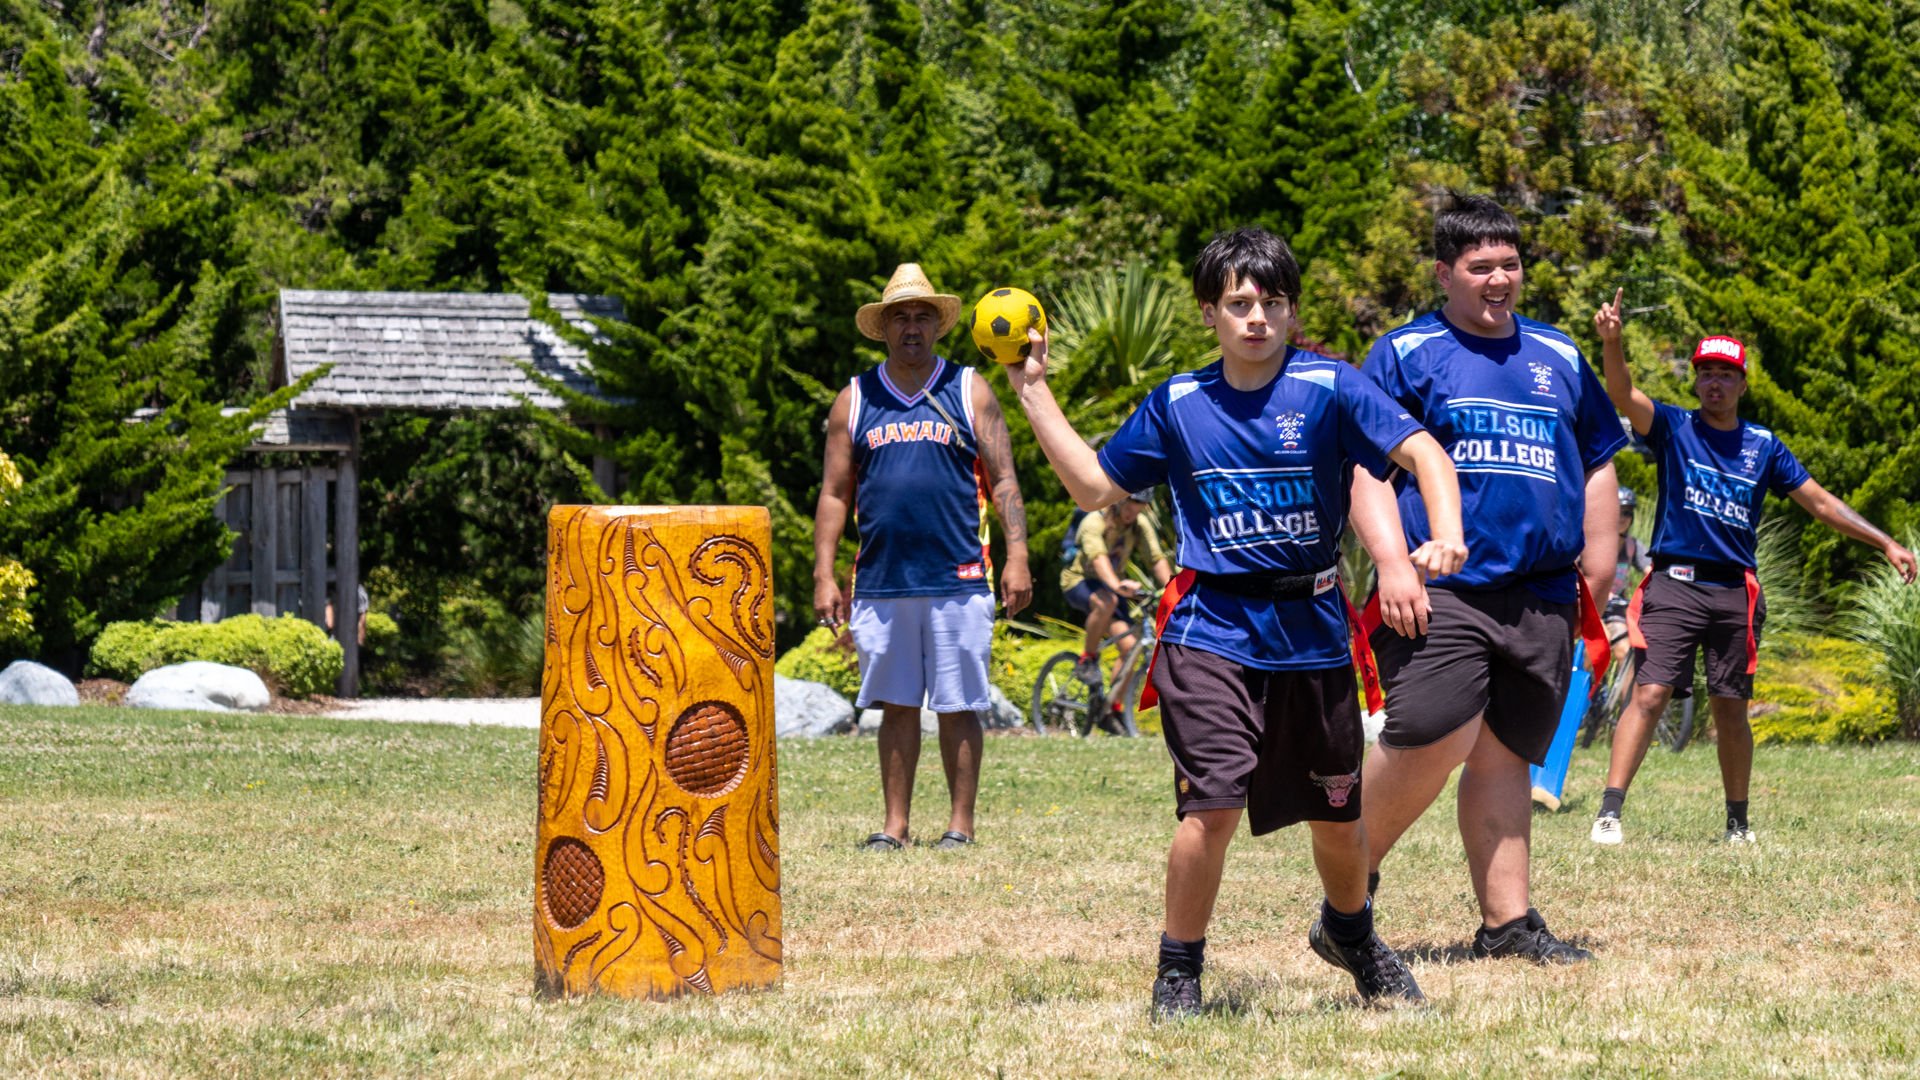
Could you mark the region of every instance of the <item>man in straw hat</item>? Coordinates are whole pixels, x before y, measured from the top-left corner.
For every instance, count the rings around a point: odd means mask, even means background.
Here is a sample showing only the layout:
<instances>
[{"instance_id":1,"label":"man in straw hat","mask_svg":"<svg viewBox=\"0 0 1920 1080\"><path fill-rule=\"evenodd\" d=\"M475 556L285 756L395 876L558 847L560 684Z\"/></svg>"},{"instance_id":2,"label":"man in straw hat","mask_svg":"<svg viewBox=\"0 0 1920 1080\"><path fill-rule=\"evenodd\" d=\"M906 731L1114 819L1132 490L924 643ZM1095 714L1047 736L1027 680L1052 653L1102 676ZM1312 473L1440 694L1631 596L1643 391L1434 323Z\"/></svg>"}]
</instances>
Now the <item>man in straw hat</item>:
<instances>
[{"instance_id":1,"label":"man in straw hat","mask_svg":"<svg viewBox=\"0 0 1920 1080\"><path fill-rule=\"evenodd\" d=\"M995 396L975 371L935 355L934 346L957 322L962 305L958 296L936 293L916 263L898 267L878 301L859 308L855 323L867 337L887 342L888 359L856 377L835 399L828 422L824 474L815 520L815 613L823 626L848 624L860 664L859 709L878 702L884 714L878 740L885 806L885 827L864 841L869 851L896 851L907 843L910 802L920 749L921 702L939 714L940 747L952 801L948 829L935 846L948 850L972 843L982 744L979 713L990 708L988 670L994 613L984 509L989 497L1005 531L1004 602L1009 615L1026 606L1031 597L1025 517L1004 417ZM835 559L850 505L854 507L859 545L851 600L843 596L835 577Z\"/></svg>"}]
</instances>

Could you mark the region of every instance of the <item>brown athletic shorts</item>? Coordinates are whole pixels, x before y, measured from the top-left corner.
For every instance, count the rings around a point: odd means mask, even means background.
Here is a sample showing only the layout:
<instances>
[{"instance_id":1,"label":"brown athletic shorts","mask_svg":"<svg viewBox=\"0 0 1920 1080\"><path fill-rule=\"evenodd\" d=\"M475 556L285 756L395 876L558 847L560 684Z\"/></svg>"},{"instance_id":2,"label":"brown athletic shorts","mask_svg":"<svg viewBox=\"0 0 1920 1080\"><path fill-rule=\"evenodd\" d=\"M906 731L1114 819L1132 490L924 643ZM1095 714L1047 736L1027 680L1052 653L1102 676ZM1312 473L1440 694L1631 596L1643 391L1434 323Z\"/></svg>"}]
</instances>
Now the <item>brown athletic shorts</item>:
<instances>
[{"instance_id":1,"label":"brown athletic shorts","mask_svg":"<svg viewBox=\"0 0 1920 1080\"><path fill-rule=\"evenodd\" d=\"M1153 674L1167 746L1175 763L1176 814L1179 818L1194 810L1246 808L1251 833L1259 836L1301 821L1353 822L1360 817L1360 768L1365 741L1352 664L1335 668L1274 672L1255 669L1210 652L1162 641Z\"/></svg>"},{"instance_id":2,"label":"brown athletic shorts","mask_svg":"<svg viewBox=\"0 0 1920 1080\"><path fill-rule=\"evenodd\" d=\"M1436 743L1484 712L1486 724L1506 748L1536 765L1543 764L1557 727L1571 677L1572 645L1578 626L1578 604L1546 602L1521 583L1494 590L1475 591L1429 588L1432 610L1426 635L1409 639L1382 624L1370 637L1387 697L1380 744L1404 750Z\"/></svg>"},{"instance_id":3,"label":"brown athletic shorts","mask_svg":"<svg viewBox=\"0 0 1920 1080\"><path fill-rule=\"evenodd\" d=\"M1655 571L1647 580L1638 623L1648 647L1635 650L1637 665L1635 684L1672 686L1676 700L1692 695L1696 650L1705 649L1705 679L1709 696L1750 700L1753 694L1753 676L1747 672L1747 594L1744 586L1721 586L1674 580L1663 572ZM1752 629L1756 646L1765 617L1765 599L1762 593L1755 606Z\"/></svg>"}]
</instances>

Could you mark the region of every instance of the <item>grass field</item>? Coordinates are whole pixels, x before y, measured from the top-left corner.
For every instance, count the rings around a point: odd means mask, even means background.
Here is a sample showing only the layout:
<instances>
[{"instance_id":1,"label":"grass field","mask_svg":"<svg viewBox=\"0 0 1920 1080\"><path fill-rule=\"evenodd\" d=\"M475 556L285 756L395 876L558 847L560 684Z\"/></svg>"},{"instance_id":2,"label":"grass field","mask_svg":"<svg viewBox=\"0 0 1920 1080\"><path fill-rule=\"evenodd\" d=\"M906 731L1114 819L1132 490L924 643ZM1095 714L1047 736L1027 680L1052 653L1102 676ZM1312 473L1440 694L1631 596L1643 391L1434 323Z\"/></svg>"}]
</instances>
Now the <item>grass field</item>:
<instances>
[{"instance_id":1,"label":"grass field","mask_svg":"<svg viewBox=\"0 0 1920 1080\"><path fill-rule=\"evenodd\" d=\"M1515 962L1455 962L1475 923L1449 795L1389 860L1379 903L1383 936L1408 951L1433 1007L1384 1013L1354 1007L1350 982L1307 952L1303 934L1318 896L1300 829L1236 845L1209 949L1208 1018L1158 1029L1145 1019L1170 813L1167 764L1158 741L989 739L979 848L875 857L852 849L879 821L871 740L782 744L787 977L780 991L664 1003L532 998L533 732L272 717L0 708L0 1076L823 1077L1905 1076L1920 1073L1920 950L1914 937L1920 752L1909 746L1761 750L1754 804L1757 848L1722 848L1712 747L1653 756L1628 804L1629 844L1601 851L1585 840L1602 766L1598 749L1576 756L1568 812L1535 819L1535 897L1556 929L1597 949L1597 963L1550 971ZM930 746L920 788L920 832L937 837L945 795Z\"/></svg>"}]
</instances>

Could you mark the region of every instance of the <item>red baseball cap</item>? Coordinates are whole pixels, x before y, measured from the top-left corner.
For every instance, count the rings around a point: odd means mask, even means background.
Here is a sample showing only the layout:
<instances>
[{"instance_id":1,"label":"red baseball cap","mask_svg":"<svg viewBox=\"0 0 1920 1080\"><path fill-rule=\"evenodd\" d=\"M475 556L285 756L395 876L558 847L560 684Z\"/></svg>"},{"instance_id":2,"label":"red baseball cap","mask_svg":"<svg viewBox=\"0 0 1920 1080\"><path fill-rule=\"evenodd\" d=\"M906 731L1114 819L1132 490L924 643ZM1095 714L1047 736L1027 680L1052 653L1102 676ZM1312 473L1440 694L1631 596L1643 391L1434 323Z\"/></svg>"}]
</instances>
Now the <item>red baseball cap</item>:
<instances>
[{"instance_id":1,"label":"red baseball cap","mask_svg":"<svg viewBox=\"0 0 1920 1080\"><path fill-rule=\"evenodd\" d=\"M1705 361L1715 361L1729 364L1739 369L1743 375L1748 371L1744 346L1740 341L1729 336L1717 335L1705 338L1700 341L1692 358L1692 363L1696 366Z\"/></svg>"}]
</instances>

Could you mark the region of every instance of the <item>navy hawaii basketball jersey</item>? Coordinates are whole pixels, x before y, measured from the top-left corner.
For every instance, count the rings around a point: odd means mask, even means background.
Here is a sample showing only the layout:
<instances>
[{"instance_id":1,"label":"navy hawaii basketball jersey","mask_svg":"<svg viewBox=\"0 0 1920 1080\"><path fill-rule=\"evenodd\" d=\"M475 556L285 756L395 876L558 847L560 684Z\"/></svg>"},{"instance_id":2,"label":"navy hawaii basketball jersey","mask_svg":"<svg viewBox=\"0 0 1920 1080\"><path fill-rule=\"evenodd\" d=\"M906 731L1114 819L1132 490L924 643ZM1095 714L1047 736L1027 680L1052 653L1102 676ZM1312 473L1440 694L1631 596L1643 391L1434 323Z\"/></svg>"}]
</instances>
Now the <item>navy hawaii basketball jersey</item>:
<instances>
[{"instance_id":1,"label":"navy hawaii basketball jersey","mask_svg":"<svg viewBox=\"0 0 1920 1080\"><path fill-rule=\"evenodd\" d=\"M977 452L971 386L978 373L936 357L933 373L921 391L908 395L893 385L883 364L853 379L849 419L855 486L855 517L859 541L853 592L855 599L956 596L989 592L984 524L988 493ZM930 397L945 409L945 416L928 401ZM947 418L963 426L957 432Z\"/></svg>"}]
</instances>

